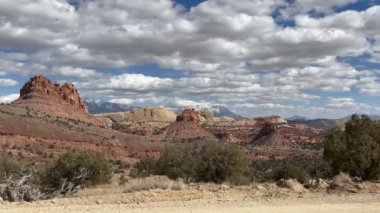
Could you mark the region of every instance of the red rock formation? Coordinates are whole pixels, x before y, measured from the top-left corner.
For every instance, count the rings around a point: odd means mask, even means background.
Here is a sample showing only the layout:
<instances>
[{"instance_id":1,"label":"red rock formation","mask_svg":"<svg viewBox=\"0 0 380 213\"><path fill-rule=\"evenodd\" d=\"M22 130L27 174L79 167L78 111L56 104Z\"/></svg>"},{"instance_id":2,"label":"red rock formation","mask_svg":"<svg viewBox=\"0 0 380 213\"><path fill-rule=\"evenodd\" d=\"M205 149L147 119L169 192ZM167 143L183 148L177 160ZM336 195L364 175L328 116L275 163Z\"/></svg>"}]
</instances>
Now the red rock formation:
<instances>
[{"instance_id":1,"label":"red rock formation","mask_svg":"<svg viewBox=\"0 0 380 213\"><path fill-rule=\"evenodd\" d=\"M176 121L172 123L168 126L162 129L158 133L155 138L159 140L170 141L178 141L198 139L203 139L207 138L211 139L215 139L215 136L199 125L201 121L198 112L193 109L187 109L182 112L181 116L177 116Z\"/></svg>"},{"instance_id":2,"label":"red rock formation","mask_svg":"<svg viewBox=\"0 0 380 213\"><path fill-rule=\"evenodd\" d=\"M179 122L182 121L188 122L201 123L200 116L196 110L192 109L185 109L179 117L178 115L176 120Z\"/></svg>"},{"instance_id":3,"label":"red rock formation","mask_svg":"<svg viewBox=\"0 0 380 213\"><path fill-rule=\"evenodd\" d=\"M258 134L252 142L253 143L257 145L266 146L276 147L275 146L281 147L283 146L284 138L280 133L276 124L270 123L265 123L264 125Z\"/></svg>"},{"instance_id":4,"label":"red rock formation","mask_svg":"<svg viewBox=\"0 0 380 213\"><path fill-rule=\"evenodd\" d=\"M265 123L265 124L261 130L260 131L258 137L264 136L277 132L277 125L270 123Z\"/></svg>"},{"instance_id":5,"label":"red rock formation","mask_svg":"<svg viewBox=\"0 0 380 213\"><path fill-rule=\"evenodd\" d=\"M32 78L24 85L20 91L20 99L24 100L27 99L31 99L37 96L43 96L49 99L55 99L58 101L63 101L76 108L88 113L88 111L85 105L84 101L79 95L77 90L73 84L66 83L61 86L58 84L54 84L44 76L40 75L41 76L36 76Z\"/></svg>"},{"instance_id":6,"label":"red rock formation","mask_svg":"<svg viewBox=\"0 0 380 213\"><path fill-rule=\"evenodd\" d=\"M52 83L52 82L43 76L37 76L32 78L24 85L20 91L20 98L11 104L13 105L27 108L35 113L43 113L54 117L58 117L75 120L98 125L105 126L105 123L101 120L93 116L89 115L83 99L80 96L77 90L73 84L66 83L62 85Z\"/></svg>"}]
</instances>

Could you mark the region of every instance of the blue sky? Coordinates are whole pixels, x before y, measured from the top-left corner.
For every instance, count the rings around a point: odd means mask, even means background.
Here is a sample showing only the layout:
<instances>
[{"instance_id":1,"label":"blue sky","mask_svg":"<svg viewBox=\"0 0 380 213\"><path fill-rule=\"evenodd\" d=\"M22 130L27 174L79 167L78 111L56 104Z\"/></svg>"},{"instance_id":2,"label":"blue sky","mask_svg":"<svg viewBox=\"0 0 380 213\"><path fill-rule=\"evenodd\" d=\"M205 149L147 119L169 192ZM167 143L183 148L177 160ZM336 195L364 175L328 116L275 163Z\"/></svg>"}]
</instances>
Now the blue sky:
<instances>
[{"instance_id":1,"label":"blue sky","mask_svg":"<svg viewBox=\"0 0 380 213\"><path fill-rule=\"evenodd\" d=\"M221 104L240 114L250 117L276 114L286 117L296 114L312 118L338 118L353 113L380 114L380 0L332 0L328 1L310 0L275 1L247 0L234 1L226 0L210 0L206 1L192 0L145 0L137 1L92 0L50 0L24 0L14 1L0 0L0 102L9 102L15 99L24 82L34 75L42 74L57 82L74 81L83 97L136 106L191 107L197 105Z\"/></svg>"},{"instance_id":2,"label":"blue sky","mask_svg":"<svg viewBox=\"0 0 380 213\"><path fill-rule=\"evenodd\" d=\"M204 1L202 0L176 0L176 2L188 8L190 8L199 4L200 3Z\"/></svg>"}]
</instances>

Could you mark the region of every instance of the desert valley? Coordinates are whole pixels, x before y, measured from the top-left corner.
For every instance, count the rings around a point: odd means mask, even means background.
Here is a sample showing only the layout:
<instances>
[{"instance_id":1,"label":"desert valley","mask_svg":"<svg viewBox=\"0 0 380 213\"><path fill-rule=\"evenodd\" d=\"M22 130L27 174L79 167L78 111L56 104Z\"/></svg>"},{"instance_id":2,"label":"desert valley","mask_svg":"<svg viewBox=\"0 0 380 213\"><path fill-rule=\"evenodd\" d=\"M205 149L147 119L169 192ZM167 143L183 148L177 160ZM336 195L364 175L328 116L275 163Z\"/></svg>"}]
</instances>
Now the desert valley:
<instances>
[{"instance_id":1,"label":"desert valley","mask_svg":"<svg viewBox=\"0 0 380 213\"><path fill-rule=\"evenodd\" d=\"M230 117L214 117L212 112L206 111L199 112L194 109L186 109L178 115L174 112L163 108L143 108L125 112L106 113L91 115L74 85L70 84L59 85L53 83L43 76L36 76L24 85L20 91L20 98L11 104L1 105L0 127L2 152L11 154L29 162L35 162L47 160L50 156L58 156L69 150L90 150L96 153L100 153L113 160L121 160L127 165L131 166L140 158L147 155L159 155L165 143L191 143L198 140L222 141L226 143L238 144L249 156L250 160L289 159L297 157L306 158L318 158L322 157L323 140L327 131L302 124L293 124L278 116L262 117L249 119L235 120Z\"/></svg>"},{"instance_id":2,"label":"desert valley","mask_svg":"<svg viewBox=\"0 0 380 213\"><path fill-rule=\"evenodd\" d=\"M282 212L325 212L376 213L380 211L380 0L93 0L0 0L0 212L71 212Z\"/></svg>"},{"instance_id":3,"label":"desert valley","mask_svg":"<svg viewBox=\"0 0 380 213\"><path fill-rule=\"evenodd\" d=\"M297 206L299 202L317 197L322 202L326 202L325 195L335 202L342 195L351 200L369 198L373 201L378 199L380 184L366 182L362 183L353 183L349 177L340 177L338 185L321 174L314 174L317 179L303 180L302 174L283 174L290 177L302 179L282 179L277 184L265 179L260 179L259 175L271 174L270 166L265 170L258 167L249 186L234 186L227 183L220 185L200 184L156 176L149 177L138 175L138 180L131 172L142 165L140 161L151 157L157 159L166 151L166 147L186 146L190 144L209 143L230 144L237 147L246 156L245 160L247 164L264 165L269 162L281 167L272 167L272 169L285 168L284 162L315 162L322 161L325 138L332 128L342 128L342 120L327 128L320 129L313 127L314 122L286 120L278 116L236 119L225 116L218 117L206 110L185 109L177 114L175 110L162 108L140 108L129 111L90 114L85 102L81 97L74 85L68 83L61 85L52 82L44 76L34 76L20 89L20 96L15 102L0 105L0 148L2 154L33 167L46 164L70 152L89 152L103 157L113 163L115 170L111 182L103 186L81 190L86 185L79 185L71 192L59 191L51 202L36 201L42 199L45 192L33 193L30 182L21 182L17 185L9 178L0 189L3 202L16 201L35 201L31 204L24 204L16 208L10 203L2 204L7 211L21 211L31 209L51 211L55 208L59 209L66 206L77 212L92 203L100 205L99 208L88 207L90 211L114 211L121 209L133 211L146 208L156 211L174 211L170 205L175 205L179 201L184 202L182 209L194 208L200 211L208 209L215 211L224 203L231 203L230 209L225 212L248 210L250 205L257 205L263 210L268 203L275 202L278 207L271 207L275 210L288 201ZM305 211L318 212L312 205L305 201ZM209 203L198 206L192 202L200 199ZM152 206L152 202L162 202L162 206ZM374 203L373 210L379 208L378 203ZM290 172L298 173L303 171L295 170ZM299 199L288 200L295 196ZM121 198L119 193L126 193ZM174 197L179 193L180 199Z\"/></svg>"}]
</instances>

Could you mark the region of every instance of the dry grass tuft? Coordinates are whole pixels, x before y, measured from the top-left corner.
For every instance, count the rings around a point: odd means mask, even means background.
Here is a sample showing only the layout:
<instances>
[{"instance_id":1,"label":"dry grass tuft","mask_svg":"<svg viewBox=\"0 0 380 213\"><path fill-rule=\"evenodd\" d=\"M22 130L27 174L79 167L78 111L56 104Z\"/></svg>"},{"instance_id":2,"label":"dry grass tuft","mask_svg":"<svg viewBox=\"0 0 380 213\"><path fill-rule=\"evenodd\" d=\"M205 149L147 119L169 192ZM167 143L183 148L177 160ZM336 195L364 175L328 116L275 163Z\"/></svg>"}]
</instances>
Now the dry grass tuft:
<instances>
[{"instance_id":1,"label":"dry grass tuft","mask_svg":"<svg viewBox=\"0 0 380 213\"><path fill-rule=\"evenodd\" d=\"M151 177L132 179L126 183L125 188L123 192L126 193L131 193L131 192L147 190L154 189L177 190L182 190L186 188L186 186L182 180L172 180L165 176L151 176Z\"/></svg>"},{"instance_id":2,"label":"dry grass tuft","mask_svg":"<svg viewBox=\"0 0 380 213\"><path fill-rule=\"evenodd\" d=\"M350 184L352 184L352 180L350 176L347 174L342 172L340 173L334 177L332 184L336 186L342 187L343 186Z\"/></svg>"}]
</instances>

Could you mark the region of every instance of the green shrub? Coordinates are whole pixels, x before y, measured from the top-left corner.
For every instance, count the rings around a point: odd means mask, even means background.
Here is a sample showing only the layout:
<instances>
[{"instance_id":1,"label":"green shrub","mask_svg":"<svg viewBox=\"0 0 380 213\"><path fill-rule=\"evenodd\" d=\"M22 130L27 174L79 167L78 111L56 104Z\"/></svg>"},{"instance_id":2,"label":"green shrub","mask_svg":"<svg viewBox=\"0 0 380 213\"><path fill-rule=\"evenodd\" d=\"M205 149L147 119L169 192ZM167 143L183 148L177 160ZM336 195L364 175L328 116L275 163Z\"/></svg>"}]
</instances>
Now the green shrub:
<instances>
[{"instance_id":1,"label":"green shrub","mask_svg":"<svg viewBox=\"0 0 380 213\"><path fill-rule=\"evenodd\" d=\"M156 161L151 158L147 158L143 159L137 164L133 173L136 176L146 176L150 174L159 175L165 175L172 179L181 178L188 182L192 181L203 182L210 182L221 183L225 181L235 184L241 184L248 183L250 179L249 179L247 174L249 162L245 155L237 146L223 143L221 142L199 142L190 145L166 147L160 158Z\"/></svg>"},{"instance_id":2,"label":"green shrub","mask_svg":"<svg viewBox=\"0 0 380 213\"><path fill-rule=\"evenodd\" d=\"M4 155L0 157L0 180L4 180L10 178L13 180L14 180L18 179L30 171L25 165L23 162L15 160L11 158L7 155Z\"/></svg>"},{"instance_id":3,"label":"green shrub","mask_svg":"<svg viewBox=\"0 0 380 213\"><path fill-rule=\"evenodd\" d=\"M219 143L209 143L200 149L197 170L197 180L200 181L220 183L226 181L230 182L234 184L241 184L246 183L249 181L246 176L248 165L248 160L245 155L237 146L233 145L227 145Z\"/></svg>"},{"instance_id":4,"label":"green shrub","mask_svg":"<svg viewBox=\"0 0 380 213\"><path fill-rule=\"evenodd\" d=\"M152 157L148 156L139 161L136 165L135 168L132 169L130 173L130 176L135 178L140 177L146 177L150 175L150 174L154 174L156 170L156 166L157 160Z\"/></svg>"},{"instance_id":5,"label":"green shrub","mask_svg":"<svg viewBox=\"0 0 380 213\"><path fill-rule=\"evenodd\" d=\"M321 178L328 179L333 177L332 169L330 165L325 161L321 159L322 160L318 160L304 161L306 163L302 165L305 168L312 178L316 179Z\"/></svg>"},{"instance_id":6,"label":"green shrub","mask_svg":"<svg viewBox=\"0 0 380 213\"><path fill-rule=\"evenodd\" d=\"M74 187L100 184L108 182L110 180L112 172L112 165L104 158L100 156L96 156L88 152L68 152L58 159L50 163L42 174L41 180L41 184L52 189L58 189L67 183L73 185Z\"/></svg>"},{"instance_id":7,"label":"green shrub","mask_svg":"<svg viewBox=\"0 0 380 213\"><path fill-rule=\"evenodd\" d=\"M354 177L360 177L365 180L369 180L378 179L380 176L380 126L378 122L370 120L367 116L361 116L353 115L349 121L345 124L345 130L335 129L326 137L324 151L324 159L331 165L334 175L343 172L347 173Z\"/></svg>"},{"instance_id":8,"label":"green shrub","mask_svg":"<svg viewBox=\"0 0 380 213\"><path fill-rule=\"evenodd\" d=\"M261 182L264 181L270 181L277 180L283 178L295 178L300 180L304 179L306 181L308 176L313 179L324 178L333 178L330 165L321 159L308 159L296 158L291 160L274 160L254 162L251 167L252 167L252 171L251 175L253 180ZM298 177L287 175L286 170L302 170L302 176L307 177L305 178Z\"/></svg>"},{"instance_id":9,"label":"green shrub","mask_svg":"<svg viewBox=\"0 0 380 213\"><path fill-rule=\"evenodd\" d=\"M274 172L274 177L272 177L276 180L285 179L295 179L299 182L303 184L307 183L310 179L310 175L309 174L304 168L297 166L289 164L287 164L283 167L278 169Z\"/></svg>"},{"instance_id":10,"label":"green shrub","mask_svg":"<svg viewBox=\"0 0 380 213\"><path fill-rule=\"evenodd\" d=\"M196 168L198 163L194 157L197 157L196 148L195 146L188 146L183 147L166 147L163 153L157 162L156 167L156 175L165 175L172 179L182 178L188 181L195 181L196 172Z\"/></svg>"}]
</instances>

